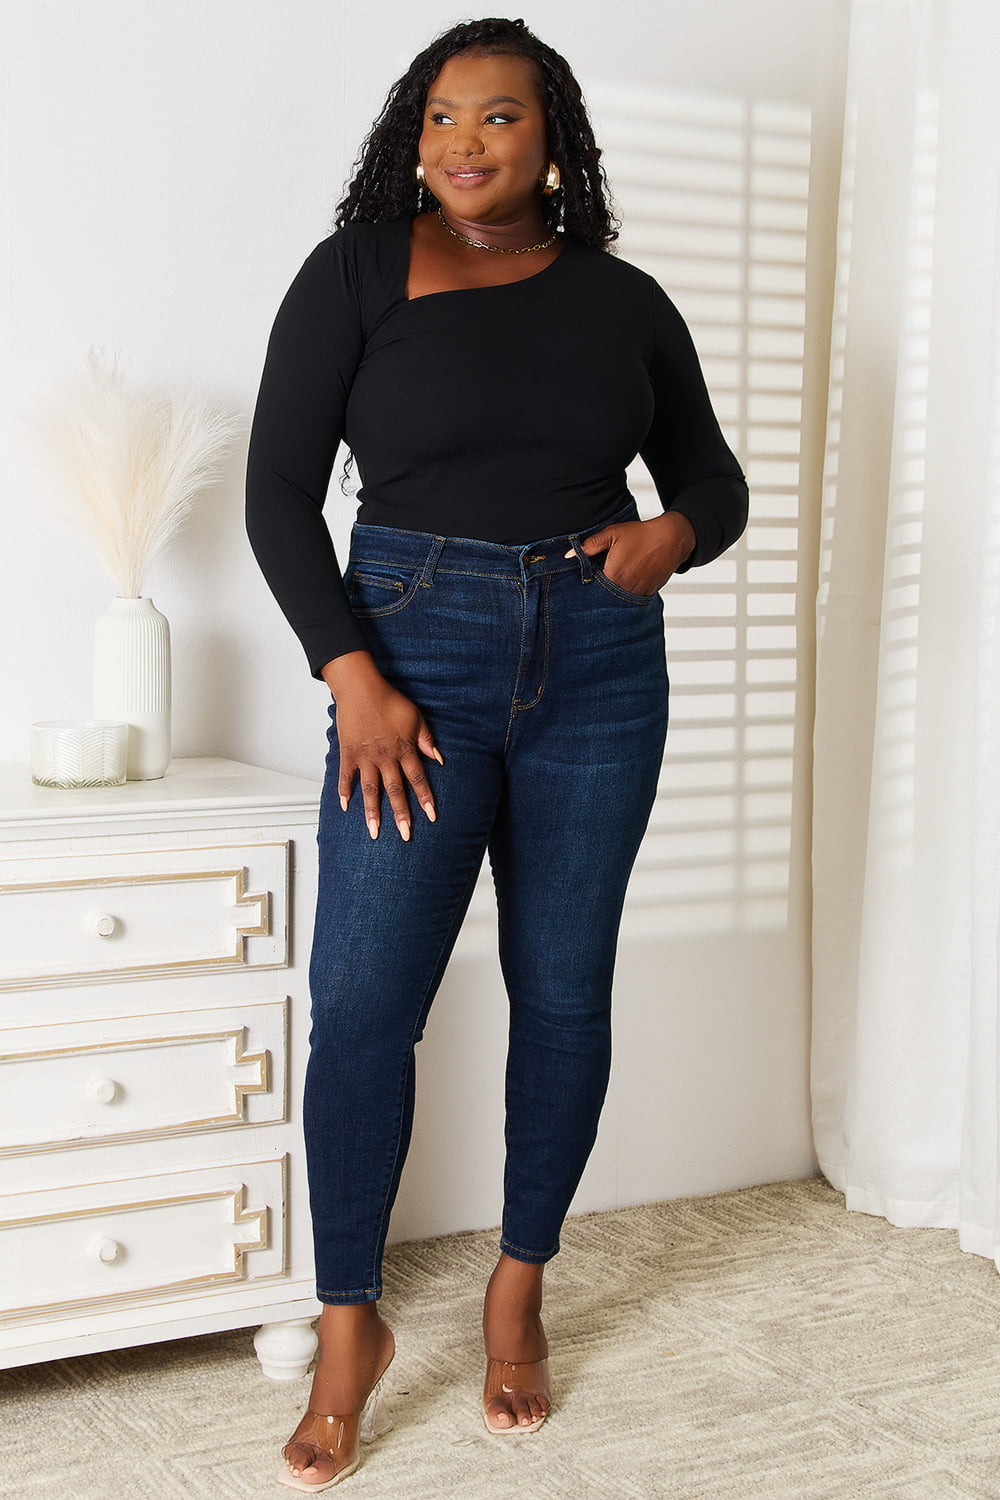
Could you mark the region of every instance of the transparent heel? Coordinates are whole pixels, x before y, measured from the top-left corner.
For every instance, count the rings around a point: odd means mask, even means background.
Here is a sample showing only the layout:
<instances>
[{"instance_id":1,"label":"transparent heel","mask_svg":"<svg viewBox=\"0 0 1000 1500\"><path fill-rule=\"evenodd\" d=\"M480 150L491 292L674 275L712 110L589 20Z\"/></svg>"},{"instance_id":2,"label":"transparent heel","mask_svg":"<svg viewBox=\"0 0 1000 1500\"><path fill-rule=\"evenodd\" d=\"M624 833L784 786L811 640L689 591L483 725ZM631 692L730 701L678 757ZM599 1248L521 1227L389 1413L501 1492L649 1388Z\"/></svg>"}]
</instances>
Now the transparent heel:
<instances>
[{"instance_id":1,"label":"transparent heel","mask_svg":"<svg viewBox=\"0 0 1000 1500\"><path fill-rule=\"evenodd\" d=\"M360 1441L367 1443L373 1442L393 1427L393 1421L389 1411L387 1399L383 1390L384 1375L372 1390L362 1414L359 1433Z\"/></svg>"}]
</instances>

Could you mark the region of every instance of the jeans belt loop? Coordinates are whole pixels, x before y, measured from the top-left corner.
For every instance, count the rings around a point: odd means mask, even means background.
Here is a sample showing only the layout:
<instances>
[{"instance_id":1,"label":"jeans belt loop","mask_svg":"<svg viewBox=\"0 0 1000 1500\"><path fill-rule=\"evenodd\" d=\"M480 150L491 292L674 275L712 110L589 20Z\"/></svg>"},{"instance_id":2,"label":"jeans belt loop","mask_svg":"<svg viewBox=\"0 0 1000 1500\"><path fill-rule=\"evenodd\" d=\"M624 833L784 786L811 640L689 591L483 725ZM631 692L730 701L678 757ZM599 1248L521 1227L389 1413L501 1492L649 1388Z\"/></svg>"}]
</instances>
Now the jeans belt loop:
<instances>
[{"instance_id":1,"label":"jeans belt loop","mask_svg":"<svg viewBox=\"0 0 1000 1500\"><path fill-rule=\"evenodd\" d=\"M581 580L585 585L593 580L593 567L590 557L582 550L579 540L579 534L570 534L568 538L579 561L581 576Z\"/></svg>"},{"instance_id":2,"label":"jeans belt loop","mask_svg":"<svg viewBox=\"0 0 1000 1500\"><path fill-rule=\"evenodd\" d=\"M421 586L430 587L433 583L435 569L446 540L445 536L435 536L432 542L422 570L420 582Z\"/></svg>"}]
</instances>

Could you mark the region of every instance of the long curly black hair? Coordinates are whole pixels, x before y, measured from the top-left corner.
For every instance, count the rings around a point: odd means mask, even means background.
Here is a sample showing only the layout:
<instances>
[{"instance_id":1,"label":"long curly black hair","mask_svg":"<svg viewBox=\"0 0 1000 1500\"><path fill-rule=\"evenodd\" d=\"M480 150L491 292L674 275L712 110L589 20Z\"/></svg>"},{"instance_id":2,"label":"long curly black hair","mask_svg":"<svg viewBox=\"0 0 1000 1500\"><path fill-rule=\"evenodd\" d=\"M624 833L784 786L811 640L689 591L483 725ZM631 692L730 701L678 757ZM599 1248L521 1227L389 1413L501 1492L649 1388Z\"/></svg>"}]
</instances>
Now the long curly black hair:
<instances>
[{"instance_id":1,"label":"long curly black hair","mask_svg":"<svg viewBox=\"0 0 1000 1500\"><path fill-rule=\"evenodd\" d=\"M434 209L437 200L414 176L428 88L447 61L458 54L511 55L526 58L536 66L544 92L548 150L561 171L562 187L541 201L546 224L590 245L609 250L618 236L619 224L612 211L608 185L580 87L566 60L534 35L520 19L488 18L458 23L439 36L414 59L406 73L391 87L382 111L365 140L355 166L355 175L336 211L334 229L348 222L375 222Z\"/></svg>"}]
</instances>

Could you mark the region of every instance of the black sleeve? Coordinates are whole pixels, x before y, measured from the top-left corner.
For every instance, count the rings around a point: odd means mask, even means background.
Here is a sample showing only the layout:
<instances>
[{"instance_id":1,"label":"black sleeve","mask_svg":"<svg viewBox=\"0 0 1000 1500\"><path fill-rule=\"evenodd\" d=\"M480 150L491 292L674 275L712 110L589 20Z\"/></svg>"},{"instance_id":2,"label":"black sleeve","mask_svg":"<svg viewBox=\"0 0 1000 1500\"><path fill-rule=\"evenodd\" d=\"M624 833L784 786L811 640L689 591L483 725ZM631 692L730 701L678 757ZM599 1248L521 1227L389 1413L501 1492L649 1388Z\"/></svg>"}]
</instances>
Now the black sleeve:
<instances>
[{"instance_id":1,"label":"black sleeve","mask_svg":"<svg viewBox=\"0 0 1000 1500\"><path fill-rule=\"evenodd\" d=\"M250 435L247 465L245 523L253 554L278 604L304 648L312 676L321 680L321 667L340 654L369 647L350 609L331 536L322 512L333 463L343 434L346 404L363 349L360 307L352 270L334 234L311 251L280 304L269 339Z\"/></svg>"},{"instance_id":2,"label":"black sleeve","mask_svg":"<svg viewBox=\"0 0 1000 1500\"><path fill-rule=\"evenodd\" d=\"M676 509L689 518L698 538L690 557L676 570L678 574L713 561L742 535L748 519L748 489L741 467L725 440L715 416L691 335L679 311L658 284L653 282L653 320L655 344L651 374L655 398L655 416L640 453L652 477L664 509Z\"/></svg>"}]
</instances>

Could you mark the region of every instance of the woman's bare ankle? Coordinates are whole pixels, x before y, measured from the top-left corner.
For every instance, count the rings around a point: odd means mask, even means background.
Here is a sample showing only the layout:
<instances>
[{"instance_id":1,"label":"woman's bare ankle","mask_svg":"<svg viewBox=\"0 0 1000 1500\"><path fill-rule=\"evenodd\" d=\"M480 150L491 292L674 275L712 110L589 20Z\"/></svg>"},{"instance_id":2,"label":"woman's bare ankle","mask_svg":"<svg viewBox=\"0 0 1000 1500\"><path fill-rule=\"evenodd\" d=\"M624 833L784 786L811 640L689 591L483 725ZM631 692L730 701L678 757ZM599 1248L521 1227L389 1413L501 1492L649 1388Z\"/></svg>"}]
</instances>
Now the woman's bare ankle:
<instances>
[{"instance_id":1,"label":"woman's bare ankle","mask_svg":"<svg viewBox=\"0 0 1000 1500\"><path fill-rule=\"evenodd\" d=\"M382 1317L376 1301L361 1304L325 1305L319 1321L319 1343L309 1405L312 1410L330 1413L344 1413L360 1409L370 1389L392 1356L395 1344L391 1330Z\"/></svg>"},{"instance_id":2,"label":"woman's bare ankle","mask_svg":"<svg viewBox=\"0 0 1000 1500\"><path fill-rule=\"evenodd\" d=\"M381 1320L378 1300L370 1300L354 1304L340 1304L324 1303L319 1321L321 1328L330 1326L339 1325L343 1327L362 1326L367 1323L375 1323Z\"/></svg>"},{"instance_id":3,"label":"woman's bare ankle","mask_svg":"<svg viewBox=\"0 0 1000 1500\"><path fill-rule=\"evenodd\" d=\"M542 1295L542 1265L517 1261L502 1254L487 1286L483 1310L483 1326L484 1340L488 1354L497 1359L533 1360L547 1356L548 1347L541 1319Z\"/></svg>"}]
</instances>

